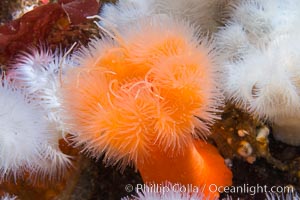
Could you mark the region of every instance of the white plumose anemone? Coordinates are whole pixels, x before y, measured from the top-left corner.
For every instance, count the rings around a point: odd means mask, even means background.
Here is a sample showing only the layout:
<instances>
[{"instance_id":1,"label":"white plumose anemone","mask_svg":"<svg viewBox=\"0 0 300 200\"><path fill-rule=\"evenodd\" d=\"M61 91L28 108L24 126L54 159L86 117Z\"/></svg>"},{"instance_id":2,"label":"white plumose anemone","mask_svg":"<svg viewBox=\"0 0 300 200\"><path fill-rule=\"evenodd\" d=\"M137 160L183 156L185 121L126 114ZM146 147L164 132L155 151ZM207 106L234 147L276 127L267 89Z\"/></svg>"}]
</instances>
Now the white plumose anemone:
<instances>
[{"instance_id":1,"label":"white plumose anemone","mask_svg":"<svg viewBox=\"0 0 300 200\"><path fill-rule=\"evenodd\" d=\"M17 196L12 195L5 193L1 198L0 196L0 200L17 200Z\"/></svg>"},{"instance_id":2,"label":"white plumose anemone","mask_svg":"<svg viewBox=\"0 0 300 200\"><path fill-rule=\"evenodd\" d=\"M100 16L107 20L102 22L104 26L109 26L114 25L119 31L126 30L130 24L134 24L135 23L142 18L148 17L152 17L158 15L171 15L179 19L184 19L197 26L201 27L203 32L207 32L211 33L216 31L218 25L221 17L220 12L222 5L228 0L213 0L209 1L201 0L179 0L175 1L171 0L163 0L165 1L157 0L120 0L115 4L105 4L100 12Z\"/></svg>"},{"instance_id":3,"label":"white plumose anemone","mask_svg":"<svg viewBox=\"0 0 300 200\"><path fill-rule=\"evenodd\" d=\"M51 176L61 172L61 169L57 168L54 169L47 166L52 165L58 166L70 164L67 156L63 154L59 157L64 161L58 162L51 157L52 153L49 152L48 148L57 148L51 142L55 136L49 128L48 123L42 112L39 111L38 106L28 99L21 90L9 84L7 80L2 80L0 88L0 124L1 128L0 133L0 182L12 175L15 179L22 176L24 171L29 171L34 175L38 175L42 174Z\"/></svg>"},{"instance_id":4,"label":"white plumose anemone","mask_svg":"<svg viewBox=\"0 0 300 200\"><path fill-rule=\"evenodd\" d=\"M233 100L238 105L264 120L268 120L273 123L274 134L276 138L286 143L293 145L300 145L300 97L299 93L300 85L300 40L298 36L300 33L300 7L296 0L278 0L274 1L268 0L248 0L244 1L236 1L232 5L231 13L225 27L221 28L216 35L217 46L219 49L219 61L223 68L224 93L228 100Z\"/></svg>"},{"instance_id":5,"label":"white plumose anemone","mask_svg":"<svg viewBox=\"0 0 300 200\"><path fill-rule=\"evenodd\" d=\"M41 157L41 147L48 138L46 132L47 124L45 120L43 120L42 114L37 110L35 106L28 102L21 91L8 85L7 81L4 81L0 89L0 120L1 131L0 138L0 178L2 179L11 174L15 177L19 176L22 171L28 169L36 170L38 164Z\"/></svg>"},{"instance_id":6,"label":"white plumose anemone","mask_svg":"<svg viewBox=\"0 0 300 200\"><path fill-rule=\"evenodd\" d=\"M40 114L35 123L44 127L40 129L36 128L37 140L41 137L41 141L37 146L41 149L35 150L37 154L32 156L36 159L39 159L34 166L28 166L21 163L20 166L26 170L32 170L43 177L47 177L49 179L54 179L61 176L63 174L67 167L71 165L70 156L63 154L59 148L59 141L63 136L65 128L61 118L61 110L60 101L58 95L58 90L61 83L60 79L63 73L63 67L69 67L70 56L64 56L59 51L53 52L42 47L40 48L33 48L27 53L20 54L11 70L9 71L8 78L14 82L15 87L12 91L17 91L22 90L22 93L26 94L26 97L23 97L25 102L33 106L35 110ZM23 133L30 136L30 131ZM25 111L21 113L30 113L30 111ZM29 142L26 146L30 147ZM40 178L36 176L35 178Z\"/></svg>"},{"instance_id":7,"label":"white plumose anemone","mask_svg":"<svg viewBox=\"0 0 300 200\"><path fill-rule=\"evenodd\" d=\"M58 134L65 132L65 127L62 121L61 116L61 104L58 93L58 90L61 86L62 77L66 69L70 66L75 66L74 62L71 65L71 57L67 55L64 57L65 52L58 50L53 52L42 47L38 48L32 48L30 52L21 54L16 60L12 68L9 72L8 76L14 81L17 86L25 91L29 98L36 102L41 108L44 112L50 124L52 124L53 128L56 129Z\"/></svg>"}]
</instances>

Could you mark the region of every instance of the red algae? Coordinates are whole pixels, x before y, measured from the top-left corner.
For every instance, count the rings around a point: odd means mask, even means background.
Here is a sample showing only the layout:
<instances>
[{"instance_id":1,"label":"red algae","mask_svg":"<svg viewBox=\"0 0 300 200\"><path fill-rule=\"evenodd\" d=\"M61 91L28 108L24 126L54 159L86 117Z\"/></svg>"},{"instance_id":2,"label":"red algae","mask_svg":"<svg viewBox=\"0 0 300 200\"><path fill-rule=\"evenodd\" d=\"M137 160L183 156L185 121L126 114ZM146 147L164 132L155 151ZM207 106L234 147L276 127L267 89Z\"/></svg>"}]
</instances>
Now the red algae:
<instances>
[{"instance_id":1,"label":"red algae","mask_svg":"<svg viewBox=\"0 0 300 200\"><path fill-rule=\"evenodd\" d=\"M85 16L96 15L101 5L95 0L73 0L69 2L62 1L59 3L51 3L38 7L31 11L25 14L20 18L10 22L0 27L0 35L1 33L0 42L0 64L6 64L19 52L27 50L28 46L35 46L41 43L51 46L55 45L55 48L60 45L64 47L70 47L79 38L84 43L84 30L78 30L78 26L88 21ZM79 29L84 29L83 24ZM77 39L73 41L76 37Z\"/></svg>"}]
</instances>

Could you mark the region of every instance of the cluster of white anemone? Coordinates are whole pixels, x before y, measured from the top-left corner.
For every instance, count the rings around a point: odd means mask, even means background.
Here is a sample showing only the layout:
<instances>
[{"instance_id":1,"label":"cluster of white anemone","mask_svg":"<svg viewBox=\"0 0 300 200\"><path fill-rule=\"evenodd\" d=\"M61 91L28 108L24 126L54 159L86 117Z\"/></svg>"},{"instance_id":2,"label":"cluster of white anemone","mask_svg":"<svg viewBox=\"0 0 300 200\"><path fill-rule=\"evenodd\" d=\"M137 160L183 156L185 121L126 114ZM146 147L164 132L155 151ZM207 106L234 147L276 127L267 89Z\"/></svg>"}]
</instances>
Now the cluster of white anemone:
<instances>
[{"instance_id":1,"label":"cluster of white anemone","mask_svg":"<svg viewBox=\"0 0 300 200\"><path fill-rule=\"evenodd\" d=\"M28 53L21 54L12 67L8 75L1 81L0 90L0 122L1 126L0 135L0 182L9 178L13 177L14 179L21 178L25 172L30 172L30 180L56 179L61 177L65 171L71 164L71 157L61 152L59 145L59 140L63 138L64 128L60 116L60 103L57 96L57 90L60 84L60 71L59 67L66 64L70 59L68 58L63 58L62 54L55 52L54 53L43 48L37 48Z\"/></svg>"},{"instance_id":2,"label":"cluster of white anemone","mask_svg":"<svg viewBox=\"0 0 300 200\"><path fill-rule=\"evenodd\" d=\"M300 31L299 27L300 23L300 5L298 1L294 0L239 0L232 3L231 8L227 17L226 25L216 34L217 45L220 51L219 56L220 64L223 68L224 92L228 100L232 100L238 105L248 111L253 113L261 119L268 120L273 123L274 133L276 138L292 145L300 145L300 122L300 97L299 93L300 85L300 41L299 37Z\"/></svg>"}]
</instances>

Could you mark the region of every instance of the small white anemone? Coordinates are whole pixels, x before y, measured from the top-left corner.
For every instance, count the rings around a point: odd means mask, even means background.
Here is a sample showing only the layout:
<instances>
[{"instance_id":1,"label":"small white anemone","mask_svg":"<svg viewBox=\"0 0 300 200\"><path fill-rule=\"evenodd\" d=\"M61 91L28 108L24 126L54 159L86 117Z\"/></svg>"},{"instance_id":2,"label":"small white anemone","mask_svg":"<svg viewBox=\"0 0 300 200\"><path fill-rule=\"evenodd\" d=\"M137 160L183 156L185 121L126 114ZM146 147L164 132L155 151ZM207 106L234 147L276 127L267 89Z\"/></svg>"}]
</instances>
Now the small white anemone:
<instances>
[{"instance_id":1,"label":"small white anemone","mask_svg":"<svg viewBox=\"0 0 300 200\"><path fill-rule=\"evenodd\" d=\"M34 101L39 105L44 112L50 124L57 130L58 134L65 131L65 127L62 121L61 116L61 103L59 97L58 90L61 86L62 82L62 77L67 69L71 66L77 65L71 60L71 56L67 53L61 49L54 52L42 46L38 48L31 48L29 52L27 53L20 54L11 68L8 75L10 79L12 79L18 87L24 90L29 98Z\"/></svg>"},{"instance_id":2,"label":"small white anemone","mask_svg":"<svg viewBox=\"0 0 300 200\"><path fill-rule=\"evenodd\" d=\"M171 0L167 0L163 1L159 0L120 0L115 4L105 4L100 12L100 16L105 20L101 22L105 27L111 27L112 25L120 31L125 30L132 24L141 19L144 18L157 15L170 15L176 18L180 19L184 19L197 26L201 27L203 32L208 33L206 32L212 33L216 30L221 17L220 15L221 5L228 0L213 0L209 1L201 0L179 0L175 1Z\"/></svg>"},{"instance_id":3,"label":"small white anemone","mask_svg":"<svg viewBox=\"0 0 300 200\"><path fill-rule=\"evenodd\" d=\"M41 146L49 139L46 133L47 123L44 119L42 113L37 110L35 105L29 103L21 90L11 87L5 79L1 84L0 91L0 124L1 128L0 141L0 180L2 180L11 174L16 178L21 175L23 171L28 169L35 171L41 158Z\"/></svg>"},{"instance_id":4,"label":"small white anemone","mask_svg":"<svg viewBox=\"0 0 300 200\"><path fill-rule=\"evenodd\" d=\"M12 195L5 193L1 198L0 196L0 200L17 200L17 196Z\"/></svg>"},{"instance_id":5,"label":"small white anemone","mask_svg":"<svg viewBox=\"0 0 300 200\"><path fill-rule=\"evenodd\" d=\"M234 60L242 59L244 55L252 51L250 50L264 48L272 41L283 35L289 34L292 32L299 31L298 25L300 21L299 18L299 5L296 0L241 0L230 0L227 13L228 13L227 20L224 22L226 27L221 27L219 31L216 34L216 40L218 45L221 50L221 61L225 62L234 58Z\"/></svg>"},{"instance_id":6,"label":"small white anemone","mask_svg":"<svg viewBox=\"0 0 300 200\"><path fill-rule=\"evenodd\" d=\"M1 128L0 133L0 182L12 176L15 179L22 177L24 172L28 171L34 175L39 176L41 171L50 176L60 175L63 167L70 165L69 157L60 152L60 160L54 159L49 155L53 154L49 152L48 148L52 147L52 141L55 136L49 127L47 120L43 114L39 109L39 106L29 99L27 97L22 90L17 88L10 84L5 78L1 83L0 90L0 124ZM50 165L61 166L55 169L47 167Z\"/></svg>"},{"instance_id":7,"label":"small white anemone","mask_svg":"<svg viewBox=\"0 0 300 200\"><path fill-rule=\"evenodd\" d=\"M100 22L104 27L108 27L111 28L111 26L121 31L126 30L128 25L129 26L135 23L139 19L151 16L154 11L153 5L155 1L156 0L139 0L141 1L133 0L121 0L116 3L117 4L108 3L104 4L100 12L100 16L105 20Z\"/></svg>"}]
</instances>

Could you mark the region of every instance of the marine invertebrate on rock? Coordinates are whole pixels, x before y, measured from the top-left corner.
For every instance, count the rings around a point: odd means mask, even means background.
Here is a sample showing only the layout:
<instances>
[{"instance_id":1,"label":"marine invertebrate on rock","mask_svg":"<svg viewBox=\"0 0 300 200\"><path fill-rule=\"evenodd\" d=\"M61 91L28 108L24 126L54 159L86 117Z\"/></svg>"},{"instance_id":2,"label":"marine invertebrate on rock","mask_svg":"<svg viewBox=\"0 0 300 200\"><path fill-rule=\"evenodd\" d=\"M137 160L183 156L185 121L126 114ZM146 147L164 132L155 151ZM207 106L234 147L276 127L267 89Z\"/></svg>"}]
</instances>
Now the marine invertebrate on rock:
<instances>
[{"instance_id":1,"label":"marine invertebrate on rock","mask_svg":"<svg viewBox=\"0 0 300 200\"><path fill-rule=\"evenodd\" d=\"M1 81L0 94L1 120L0 161L0 182L12 176L16 179L17 178L22 177L24 172L30 171L33 178L37 178L46 177L51 179L58 175L60 175L63 171L70 163L69 157L61 153L56 153L58 147L53 142L56 138L55 134L52 134L51 129L48 125L47 121L35 103L27 98L26 94L20 89L11 84L5 79Z\"/></svg>"},{"instance_id":2,"label":"marine invertebrate on rock","mask_svg":"<svg viewBox=\"0 0 300 200\"><path fill-rule=\"evenodd\" d=\"M225 27L221 29L217 36L217 45L220 50L220 62L224 69L224 89L227 99L232 100L238 105L246 110L251 112L261 119L272 121L274 133L276 138L289 144L296 145L300 145L300 139L298 121L300 114L300 97L298 93L299 85L298 70L299 57L298 50L300 46L300 42L297 36L299 32L297 27L300 23L299 18L299 5L293 0L287 0L283 1L241 1L233 6L232 13Z\"/></svg>"},{"instance_id":3,"label":"marine invertebrate on rock","mask_svg":"<svg viewBox=\"0 0 300 200\"><path fill-rule=\"evenodd\" d=\"M5 194L1 197L0 198L2 200L15 200L18 198L16 196L7 194Z\"/></svg>"},{"instance_id":4,"label":"marine invertebrate on rock","mask_svg":"<svg viewBox=\"0 0 300 200\"><path fill-rule=\"evenodd\" d=\"M205 41L198 41L194 35L192 27L180 22L165 19L163 23L155 19L151 25L142 22L137 27L125 34L126 45L118 46L112 42L98 40L93 42L88 49L84 49L78 54L83 65L77 69L72 70L70 75L66 76L63 87L65 105L72 119L70 123L76 126L77 138L78 142L84 141L90 143L88 146L98 154L103 148L109 150L109 142L103 142L110 132L121 135L117 137L131 136L130 131L138 136L151 132L147 140L170 147L180 147L190 140L191 132L195 136L206 137L208 126L217 117L215 113L222 97L216 86L215 79L215 67L212 61L213 59L208 46ZM146 151L142 152L134 151L130 153L142 156ZM130 119L134 121L146 121L143 123L128 123ZM122 128L127 134L114 130L114 128ZM128 124L129 127L114 126L117 124ZM104 133L96 136L92 133L100 131ZM109 117L111 124L103 124ZM144 140L132 138L133 141L143 142ZM135 134L137 129L144 134ZM99 138L95 144L95 136ZM139 145L134 142L132 147ZM125 144L119 144L120 148ZM97 149L92 147L97 145Z\"/></svg>"},{"instance_id":5,"label":"marine invertebrate on rock","mask_svg":"<svg viewBox=\"0 0 300 200\"><path fill-rule=\"evenodd\" d=\"M57 131L58 136L62 130L64 132L64 126L60 115L61 111L61 103L58 97L57 91L61 84L61 80L65 70L71 66L76 66L76 64L71 61L71 57L63 51L58 49L54 52L41 45L40 47L32 47L29 52L24 52L17 57L13 62L8 73L8 77L13 80L15 84L20 88L26 92L28 98L37 103L41 108L44 112L49 122L49 124L53 124L53 128L58 130Z\"/></svg>"},{"instance_id":6,"label":"marine invertebrate on rock","mask_svg":"<svg viewBox=\"0 0 300 200\"><path fill-rule=\"evenodd\" d=\"M153 164L152 159L161 162L165 162L164 158L173 159L175 164L180 164L182 171L189 174L198 172L195 168L201 168L203 163L210 163L199 153L193 137L205 138L208 133L208 127L216 118L217 106L221 104L222 96L216 85L216 67L214 63L212 47L206 39L199 40L195 29L184 21L180 21L167 17L159 18L155 17L147 20L143 19L129 29L120 36L113 36L116 40L103 39L94 40L89 47L82 49L77 55L81 67L70 69L67 73L63 82L62 95L66 112L65 122L69 124L76 144L84 146L84 150L97 158L104 154L106 163L114 165L119 164L123 167L133 162L144 175L145 181L164 182L172 177L172 181L195 184L203 183L211 181L208 176L213 176L209 170L205 175L207 179L195 180L193 176L188 175L186 179L173 172L166 175L162 174L161 180L147 172L147 167ZM219 172L213 172L221 176L219 184L231 184L231 171L220 161ZM215 151L213 155L223 160ZM184 158L187 166L183 165L181 158Z\"/></svg>"},{"instance_id":7,"label":"marine invertebrate on rock","mask_svg":"<svg viewBox=\"0 0 300 200\"><path fill-rule=\"evenodd\" d=\"M101 10L100 15L104 18L110 23L114 25L117 29L122 30L126 30L127 26L135 23L142 18L146 18L156 16L171 15L179 19L184 19L189 21L193 24L201 27L201 29L204 33L208 32L211 33L216 31L218 24L220 20L220 12L222 5L226 0L217 1L217 0L210 1L198 0L179 0L175 1L169 0L162 1L156 0L120 0L115 4L105 4ZM104 26L107 22L103 22Z\"/></svg>"}]
</instances>

